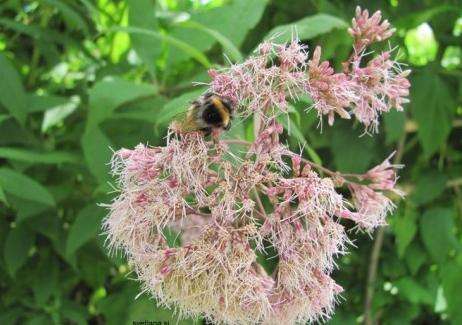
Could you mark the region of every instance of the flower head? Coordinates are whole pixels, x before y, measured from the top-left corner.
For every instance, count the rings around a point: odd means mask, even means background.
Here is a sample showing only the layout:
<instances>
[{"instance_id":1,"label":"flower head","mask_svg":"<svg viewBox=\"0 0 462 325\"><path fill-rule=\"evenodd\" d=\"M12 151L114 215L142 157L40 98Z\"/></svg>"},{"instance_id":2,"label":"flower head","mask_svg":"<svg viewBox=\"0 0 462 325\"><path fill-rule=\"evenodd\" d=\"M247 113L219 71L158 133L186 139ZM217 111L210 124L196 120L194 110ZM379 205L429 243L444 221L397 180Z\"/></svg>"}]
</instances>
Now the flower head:
<instances>
[{"instance_id":1,"label":"flower head","mask_svg":"<svg viewBox=\"0 0 462 325\"><path fill-rule=\"evenodd\" d=\"M113 154L112 169L120 193L108 206L109 214L103 222L109 248L123 251L144 287L162 305L176 309L180 317L203 316L217 323L242 324L246 323L281 324L322 320L330 317L342 289L331 276L337 256L345 254L350 241L341 218L351 219L362 229L371 232L376 226L386 225L386 215L394 209L394 203L385 195L390 191L400 194L396 187L396 169L401 166L389 163L391 157L362 175L333 172L292 152L281 141L285 129L277 121L277 115L288 112L290 102L308 94L313 101L313 107L321 118L326 115L331 126L336 114L345 119L354 117L369 129L378 129L378 116L394 107L400 111L407 100L409 84L406 78L409 72L400 70L387 51L363 64L364 56L355 54L345 63L343 72L335 72L328 62L321 60L321 49L317 47L309 60L306 46L294 40L286 44L275 44L267 40L259 46L255 54L243 62L221 70L210 70L210 91L229 98L242 116L256 115L263 122L255 126L255 139L251 142L239 141L247 146L246 151L236 159L226 141L220 139L218 130L209 141L200 132L180 133L170 130L165 146L153 147L139 145L132 150L122 149ZM389 37L392 32L387 22L381 22L380 12L370 16L359 8L350 33L355 37L355 48L358 52L371 43ZM257 254L278 260L274 271L268 272L258 263ZM346 198L337 188L346 185L352 197ZM166 236L172 233L177 236L174 248ZM268 257L270 249L277 255Z\"/></svg>"}]
</instances>

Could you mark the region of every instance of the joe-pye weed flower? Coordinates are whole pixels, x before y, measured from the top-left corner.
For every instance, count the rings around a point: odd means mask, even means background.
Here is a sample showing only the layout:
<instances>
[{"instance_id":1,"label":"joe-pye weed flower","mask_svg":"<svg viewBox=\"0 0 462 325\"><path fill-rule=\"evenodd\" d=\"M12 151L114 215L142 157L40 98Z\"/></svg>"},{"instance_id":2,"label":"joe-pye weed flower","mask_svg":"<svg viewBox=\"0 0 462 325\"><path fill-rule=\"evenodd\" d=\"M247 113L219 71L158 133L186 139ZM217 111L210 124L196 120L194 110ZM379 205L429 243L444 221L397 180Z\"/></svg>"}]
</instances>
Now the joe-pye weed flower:
<instances>
[{"instance_id":1,"label":"joe-pye weed flower","mask_svg":"<svg viewBox=\"0 0 462 325\"><path fill-rule=\"evenodd\" d=\"M286 324L327 319L333 312L338 295L343 290L331 276L337 256L345 254L349 241L341 219L354 220L360 229L370 232L376 227L386 224L386 217L395 207L387 195L391 192L402 194L396 187L396 167L387 160L362 175L333 172L289 150L279 139L284 130L276 121L276 116L287 111L288 103L306 94L313 99L313 107L321 119L325 114L329 125L333 125L337 116L346 119L354 118L364 125L366 131L377 131L380 115L393 109L402 110L408 94L408 71L402 71L389 52L384 52L366 61L365 50L371 43L384 40L394 34L387 21L382 22L380 11L371 16L365 11L358 9L349 32L354 39L353 54L343 65L343 71L335 72L328 62L321 62L321 49L317 47L310 58L306 47L295 40L287 44L262 43L254 55L243 62L224 69L210 71L211 82L209 91L228 98L236 108L236 114L246 117L257 114L261 123L255 125L256 137L253 142L237 141L247 149L243 159L231 159L227 156L229 141L221 139L216 132L209 141L199 133L176 134L172 130L164 147L148 147L140 144L132 150L122 149L115 153L112 162L112 171L118 180L119 194L110 205L104 228L110 249L123 251L143 285L143 290L151 295L162 305L175 308L180 317L204 316L218 323L241 324ZM269 242L278 266L269 274L257 261L257 254L268 255ZM177 231L182 245L169 247L165 234L167 229ZM351 192L345 196L338 189L343 187Z\"/></svg>"}]
</instances>

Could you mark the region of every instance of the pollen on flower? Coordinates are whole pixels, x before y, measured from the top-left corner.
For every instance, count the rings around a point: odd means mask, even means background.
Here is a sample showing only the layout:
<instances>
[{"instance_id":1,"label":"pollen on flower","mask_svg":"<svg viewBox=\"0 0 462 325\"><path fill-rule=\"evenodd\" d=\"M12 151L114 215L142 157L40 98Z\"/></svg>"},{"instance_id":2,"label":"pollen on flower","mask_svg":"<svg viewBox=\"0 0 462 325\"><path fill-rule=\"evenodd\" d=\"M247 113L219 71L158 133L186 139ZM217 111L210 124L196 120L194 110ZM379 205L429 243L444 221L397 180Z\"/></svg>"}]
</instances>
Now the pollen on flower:
<instances>
[{"instance_id":1,"label":"pollen on flower","mask_svg":"<svg viewBox=\"0 0 462 325\"><path fill-rule=\"evenodd\" d=\"M342 289L332 277L337 257L346 253L350 242L342 219L354 220L359 229L370 232L377 227L386 225L386 217L396 207L387 194L403 194L396 186L396 170L402 166L390 162L391 156L364 174L344 174L332 171L291 151L283 142L285 130L276 117L289 111L290 103L308 95L312 100L312 106L321 120L327 117L328 125L333 125L336 117L359 120L367 130L378 131L380 115L393 109L402 110L409 93L408 70L403 71L388 51L366 60L364 49L371 44L390 37L394 31L378 12L370 16L366 10L358 9L349 33L354 38L353 53L338 72L326 61L322 60L322 48L316 47L310 57L306 46L295 39L286 44L276 44L270 40L263 42L246 61L218 70L210 70L210 91L228 98L242 117L256 115L263 122L255 127L255 136L252 142L237 140L246 150L236 158L228 141L220 138L220 131L212 132L212 140L197 132L179 132L172 124L164 146L152 147L140 144L133 149L122 149L114 153L111 166L119 193L107 207L109 212L103 224L109 249L122 251L142 284L144 292L153 296L159 304L174 309L180 317L204 317L217 324L291 324L326 320L332 315ZM269 270L260 265L258 256L274 260L274 270ZM177 236L172 245L171 235Z\"/></svg>"}]
</instances>

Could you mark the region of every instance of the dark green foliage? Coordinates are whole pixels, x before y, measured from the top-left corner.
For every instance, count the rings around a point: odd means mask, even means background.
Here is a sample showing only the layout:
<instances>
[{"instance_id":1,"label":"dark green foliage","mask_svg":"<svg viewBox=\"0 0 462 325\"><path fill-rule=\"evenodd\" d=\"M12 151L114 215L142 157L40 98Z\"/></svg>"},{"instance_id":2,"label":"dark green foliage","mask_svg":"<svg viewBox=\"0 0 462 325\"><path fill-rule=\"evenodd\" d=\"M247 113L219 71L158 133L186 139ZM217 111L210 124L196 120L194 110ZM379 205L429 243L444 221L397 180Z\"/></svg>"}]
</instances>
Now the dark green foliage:
<instances>
[{"instance_id":1,"label":"dark green foliage","mask_svg":"<svg viewBox=\"0 0 462 325\"><path fill-rule=\"evenodd\" d=\"M50 0L30 1L4 0L0 8L0 324L126 324L144 320L177 322L172 311L156 307L146 294L135 300L140 289L122 255L108 256L101 233L101 222L106 212L97 203L110 201L113 196L108 163L113 150L141 143L164 144L167 125L203 88L193 86L192 81L207 82L207 67L229 64L223 53L233 62L240 61L252 52L260 41L276 32L287 31L295 24L302 40L312 49L319 43L323 48L323 59L329 59L337 69L350 52L350 41L345 29L354 13L354 2L335 0L292 1L274 0L208 0L140 0L115 1L107 0ZM399 29L389 44L401 46L401 60L412 68L411 102L403 113L393 112L385 116L378 136L363 135L361 126L338 120L332 129L325 124L319 129L314 112L304 112L311 102L308 98L290 108L290 118L280 119L291 131L284 138L295 151L304 143L304 154L315 162L347 172L362 172L379 163L396 149L404 167L399 182L408 195L399 205L384 233L371 307L372 314L381 324L462 323L462 249L461 245L462 203L462 5L458 0L437 1L371 0L360 3L371 11L379 10ZM373 264L371 252L374 241L359 233L350 254L340 259L334 277L346 290L331 324L356 324L364 319L364 304L368 271ZM250 140L253 136L251 121L235 121L229 136ZM264 259L275 253L269 251L267 256L258 256L266 270L273 271L276 261ZM169 245L179 244L176 234L168 230ZM201 324L203 320L185 320L178 324ZM292 36L289 32L278 36L283 39Z\"/></svg>"}]
</instances>

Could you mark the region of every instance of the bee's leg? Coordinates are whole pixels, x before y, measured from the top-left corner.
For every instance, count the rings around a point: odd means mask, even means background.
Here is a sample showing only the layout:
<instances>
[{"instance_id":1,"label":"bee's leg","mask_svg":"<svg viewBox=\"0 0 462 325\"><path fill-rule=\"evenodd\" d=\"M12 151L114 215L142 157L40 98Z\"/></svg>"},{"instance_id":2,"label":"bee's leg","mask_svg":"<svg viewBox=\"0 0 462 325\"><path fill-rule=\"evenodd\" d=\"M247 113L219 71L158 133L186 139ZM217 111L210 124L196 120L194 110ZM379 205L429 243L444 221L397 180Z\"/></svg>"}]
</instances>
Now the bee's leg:
<instances>
[{"instance_id":1,"label":"bee's leg","mask_svg":"<svg viewBox=\"0 0 462 325\"><path fill-rule=\"evenodd\" d=\"M201 130L206 138L208 136L212 133L212 128L208 127L204 127L206 128L202 128Z\"/></svg>"},{"instance_id":2,"label":"bee's leg","mask_svg":"<svg viewBox=\"0 0 462 325\"><path fill-rule=\"evenodd\" d=\"M231 122L230 122L224 127L222 128L226 131L228 131L231 127Z\"/></svg>"},{"instance_id":3,"label":"bee's leg","mask_svg":"<svg viewBox=\"0 0 462 325\"><path fill-rule=\"evenodd\" d=\"M220 135L222 131L222 129L220 128L213 128L211 131L211 140L212 140L214 144L218 144L219 142Z\"/></svg>"}]
</instances>

